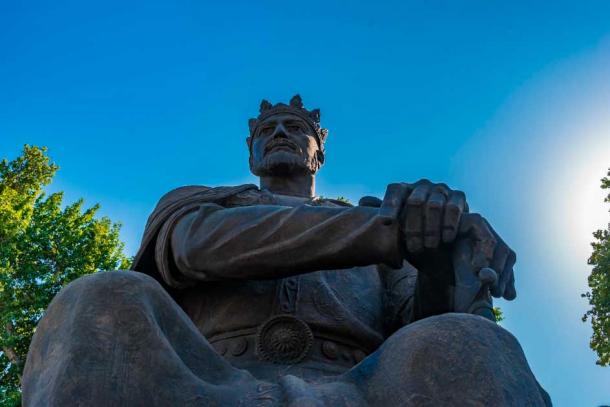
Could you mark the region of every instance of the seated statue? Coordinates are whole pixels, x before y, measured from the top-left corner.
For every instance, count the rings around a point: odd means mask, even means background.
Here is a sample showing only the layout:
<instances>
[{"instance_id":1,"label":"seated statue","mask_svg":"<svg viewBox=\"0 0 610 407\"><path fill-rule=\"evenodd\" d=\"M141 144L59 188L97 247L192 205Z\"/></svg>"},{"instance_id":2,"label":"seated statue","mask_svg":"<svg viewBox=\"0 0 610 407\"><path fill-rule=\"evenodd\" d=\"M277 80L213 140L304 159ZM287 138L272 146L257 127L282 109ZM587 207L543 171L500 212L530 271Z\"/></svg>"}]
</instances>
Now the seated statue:
<instances>
[{"instance_id":1,"label":"seated statue","mask_svg":"<svg viewBox=\"0 0 610 407\"><path fill-rule=\"evenodd\" d=\"M229 187L185 186L164 195L147 221L142 243L130 271L103 272L83 277L66 286L50 304L32 340L22 381L24 406L549 406L550 400L535 378L515 337L494 322L491 296L515 299L514 274L515 254L481 215L470 213L463 193L428 181L389 184L383 198L363 197L356 207L341 200L315 197L315 175L323 164L326 130L320 127L320 110L306 110L298 94L287 104L262 101L259 118L249 120L250 170L260 178L260 184Z\"/></svg>"}]
</instances>

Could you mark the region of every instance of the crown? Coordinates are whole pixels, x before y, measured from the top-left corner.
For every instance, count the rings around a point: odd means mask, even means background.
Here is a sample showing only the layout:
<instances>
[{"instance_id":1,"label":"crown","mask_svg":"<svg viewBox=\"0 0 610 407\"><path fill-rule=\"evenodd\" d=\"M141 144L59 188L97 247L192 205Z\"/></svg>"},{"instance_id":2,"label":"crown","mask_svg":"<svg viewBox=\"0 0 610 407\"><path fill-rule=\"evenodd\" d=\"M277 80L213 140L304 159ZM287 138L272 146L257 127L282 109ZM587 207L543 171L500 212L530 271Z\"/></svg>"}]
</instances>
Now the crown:
<instances>
[{"instance_id":1,"label":"crown","mask_svg":"<svg viewBox=\"0 0 610 407\"><path fill-rule=\"evenodd\" d=\"M291 98L289 104L279 103L273 105L266 100L262 100L258 117L249 119L248 125L249 123L250 137L252 138L258 125L270 116L281 113L289 113L298 116L310 125L314 131L320 148L322 148L328 134L328 130L320 127L320 109L314 109L310 111L304 108L301 97L297 94Z\"/></svg>"}]
</instances>

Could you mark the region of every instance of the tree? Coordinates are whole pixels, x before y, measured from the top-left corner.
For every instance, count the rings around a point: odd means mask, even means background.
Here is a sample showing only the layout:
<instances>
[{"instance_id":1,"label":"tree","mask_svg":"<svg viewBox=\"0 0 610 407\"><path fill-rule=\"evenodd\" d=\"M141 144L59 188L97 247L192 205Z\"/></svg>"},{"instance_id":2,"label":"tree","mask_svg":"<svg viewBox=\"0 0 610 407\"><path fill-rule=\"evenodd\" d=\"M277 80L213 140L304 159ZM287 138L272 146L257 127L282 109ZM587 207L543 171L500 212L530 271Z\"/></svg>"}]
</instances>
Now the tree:
<instances>
[{"instance_id":1,"label":"tree","mask_svg":"<svg viewBox=\"0 0 610 407\"><path fill-rule=\"evenodd\" d=\"M123 244L119 239L120 224L111 222L107 217L95 218L99 205L83 210L83 199L64 207L62 203L63 193L44 194L43 188L50 183L58 167L50 161L45 148L25 145L21 156L12 161L3 160L0 164L0 406L20 406L20 380L29 345L36 326L48 304L61 288L71 281L83 275L99 271L128 267L128 262L123 253Z\"/></svg>"},{"instance_id":2,"label":"tree","mask_svg":"<svg viewBox=\"0 0 610 407\"><path fill-rule=\"evenodd\" d=\"M581 320L586 321L590 319L593 329L593 333L590 343L590 347L596 352L598 357L597 364L603 366L608 366L610 363L610 223L607 229L603 230L598 230L593 233L595 241L591 243L593 250L588 262L593 268L588 278L588 283L590 290L581 296L588 299L591 309L586 312ZM602 178L601 183L601 189L610 189L610 168L606 177ZM604 202L610 202L610 193L605 197Z\"/></svg>"}]
</instances>

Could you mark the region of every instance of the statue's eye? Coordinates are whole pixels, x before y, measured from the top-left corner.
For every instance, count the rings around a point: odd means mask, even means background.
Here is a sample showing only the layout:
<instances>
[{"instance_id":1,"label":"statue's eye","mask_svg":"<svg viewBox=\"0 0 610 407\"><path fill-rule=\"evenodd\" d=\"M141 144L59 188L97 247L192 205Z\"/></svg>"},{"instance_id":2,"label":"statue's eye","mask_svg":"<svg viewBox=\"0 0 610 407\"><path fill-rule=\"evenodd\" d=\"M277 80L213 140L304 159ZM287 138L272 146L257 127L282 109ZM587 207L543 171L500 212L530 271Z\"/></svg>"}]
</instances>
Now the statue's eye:
<instances>
[{"instance_id":1,"label":"statue's eye","mask_svg":"<svg viewBox=\"0 0 610 407\"><path fill-rule=\"evenodd\" d=\"M273 132L274 128L270 126L268 126L261 129L259 134L265 136L271 134Z\"/></svg>"},{"instance_id":2,"label":"statue's eye","mask_svg":"<svg viewBox=\"0 0 610 407\"><path fill-rule=\"evenodd\" d=\"M286 128L291 132L297 132L301 130L301 126L297 125L290 125Z\"/></svg>"}]
</instances>

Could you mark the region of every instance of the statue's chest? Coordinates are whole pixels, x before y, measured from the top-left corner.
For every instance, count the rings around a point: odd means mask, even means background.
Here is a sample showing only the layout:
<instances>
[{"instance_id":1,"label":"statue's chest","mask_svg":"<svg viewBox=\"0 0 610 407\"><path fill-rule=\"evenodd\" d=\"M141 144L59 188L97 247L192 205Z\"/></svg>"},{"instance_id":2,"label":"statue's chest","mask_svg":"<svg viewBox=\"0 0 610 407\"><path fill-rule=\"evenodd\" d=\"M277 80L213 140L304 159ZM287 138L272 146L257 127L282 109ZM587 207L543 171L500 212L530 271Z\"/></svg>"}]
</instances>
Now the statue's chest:
<instances>
[{"instance_id":1,"label":"statue's chest","mask_svg":"<svg viewBox=\"0 0 610 407\"><path fill-rule=\"evenodd\" d=\"M312 324L325 324L347 328L356 323L381 331L383 296L383 288L375 266L371 266L342 270L320 271L283 280L283 286L293 286L297 284L291 284L291 279L297 279L298 289L291 299L284 295L290 290L281 290L279 296L280 308L286 304L294 304L294 309L289 310Z\"/></svg>"}]
</instances>

